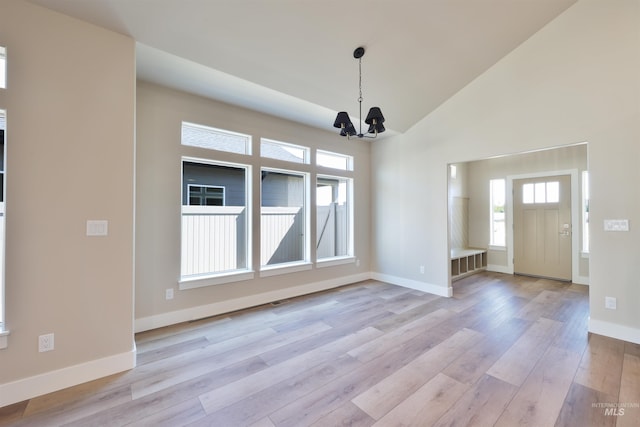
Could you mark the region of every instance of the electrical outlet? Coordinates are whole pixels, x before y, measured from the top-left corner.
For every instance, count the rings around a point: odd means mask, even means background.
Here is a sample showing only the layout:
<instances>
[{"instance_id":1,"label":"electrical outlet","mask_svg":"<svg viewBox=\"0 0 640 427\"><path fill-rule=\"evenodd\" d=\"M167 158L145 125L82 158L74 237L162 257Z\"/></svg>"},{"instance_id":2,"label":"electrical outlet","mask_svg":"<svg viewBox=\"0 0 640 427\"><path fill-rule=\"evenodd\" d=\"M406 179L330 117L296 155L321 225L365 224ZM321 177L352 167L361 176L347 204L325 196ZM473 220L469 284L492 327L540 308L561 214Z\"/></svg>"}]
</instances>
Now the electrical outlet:
<instances>
[{"instance_id":1,"label":"electrical outlet","mask_svg":"<svg viewBox=\"0 0 640 427\"><path fill-rule=\"evenodd\" d=\"M420 273L423 274L425 273L425 266L423 265L422 264L419 268Z\"/></svg>"},{"instance_id":2,"label":"electrical outlet","mask_svg":"<svg viewBox=\"0 0 640 427\"><path fill-rule=\"evenodd\" d=\"M617 299L614 297L605 297L605 308L615 310L617 309Z\"/></svg>"},{"instance_id":3,"label":"electrical outlet","mask_svg":"<svg viewBox=\"0 0 640 427\"><path fill-rule=\"evenodd\" d=\"M174 292L173 288L167 288L165 292L165 298L166 300L170 300L174 298Z\"/></svg>"},{"instance_id":4,"label":"electrical outlet","mask_svg":"<svg viewBox=\"0 0 640 427\"><path fill-rule=\"evenodd\" d=\"M360 260L358 259L356 259L356 267L359 267L360 265Z\"/></svg>"},{"instance_id":5,"label":"electrical outlet","mask_svg":"<svg viewBox=\"0 0 640 427\"><path fill-rule=\"evenodd\" d=\"M44 352L54 350L54 336L53 332L48 334L42 335L38 337L38 346L39 352Z\"/></svg>"}]
</instances>

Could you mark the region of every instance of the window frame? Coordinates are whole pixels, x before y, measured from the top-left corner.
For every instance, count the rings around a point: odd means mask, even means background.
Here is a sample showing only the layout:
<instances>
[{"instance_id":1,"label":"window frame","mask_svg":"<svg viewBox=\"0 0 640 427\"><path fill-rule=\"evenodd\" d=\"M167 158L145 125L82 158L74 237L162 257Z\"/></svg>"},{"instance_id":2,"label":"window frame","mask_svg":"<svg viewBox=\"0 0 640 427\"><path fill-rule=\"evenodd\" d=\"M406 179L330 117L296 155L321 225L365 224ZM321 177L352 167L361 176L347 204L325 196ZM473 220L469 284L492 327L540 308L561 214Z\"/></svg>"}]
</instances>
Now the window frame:
<instances>
[{"instance_id":1,"label":"window frame","mask_svg":"<svg viewBox=\"0 0 640 427\"><path fill-rule=\"evenodd\" d=\"M201 184L187 184L187 189L188 193L187 200L189 206L226 206L226 192L224 186L211 185ZM209 205L205 204L195 205L191 204L191 187L209 188L216 189L222 189L222 205Z\"/></svg>"},{"instance_id":2,"label":"window frame","mask_svg":"<svg viewBox=\"0 0 640 427\"><path fill-rule=\"evenodd\" d=\"M507 243L507 203L506 178L496 178L489 180L489 237L489 247L492 249L505 250ZM499 222L503 223L504 233L504 242L502 243L495 241L495 224ZM503 203L500 205L496 203L496 198L494 186L495 182L502 182L502 186L504 190L504 194L501 195ZM503 219L495 219L496 214L495 209L501 205L503 209Z\"/></svg>"},{"instance_id":3,"label":"window frame","mask_svg":"<svg viewBox=\"0 0 640 427\"><path fill-rule=\"evenodd\" d=\"M346 212L347 216L346 223L347 228L346 243L347 253L344 255L336 255L329 257L320 258L318 254L319 241L320 235L316 235L316 263L318 267L326 267L354 262L355 258L354 251L354 225L354 178L337 175L321 174L317 174L315 183L316 189L316 231L318 227L319 218L318 211L318 196L317 191L320 180L337 180L339 183L345 181L346 201Z\"/></svg>"},{"instance_id":4,"label":"window frame","mask_svg":"<svg viewBox=\"0 0 640 427\"><path fill-rule=\"evenodd\" d=\"M264 159L268 159L287 162L295 164L310 164L310 148L305 146L300 145L276 140L267 138L260 138L260 157ZM296 161L269 156L265 155L263 151L263 144L269 144L280 147L284 149L292 149L301 150L303 154L301 161Z\"/></svg>"},{"instance_id":5,"label":"window frame","mask_svg":"<svg viewBox=\"0 0 640 427\"><path fill-rule=\"evenodd\" d=\"M252 166L248 164L215 160L211 159L182 156L181 160L180 223L180 275L177 287L182 290L241 281L253 279L256 275L253 269L252 252L252 207L251 203L252 197L251 181L252 175ZM183 192L184 186L184 163L191 163L240 169L244 169L245 213L245 242L244 255L246 260L244 268L205 273L194 275L183 275L184 225L183 226L184 208L205 210L215 208L228 207L224 206L203 206L183 204L184 196ZM187 203L189 198L187 193Z\"/></svg>"},{"instance_id":6,"label":"window frame","mask_svg":"<svg viewBox=\"0 0 640 427\"><path fill-rule=\"evenodd\" d=\"M304 223L302 227L304 237L302 247L303 255L301 260L297 260L286 262L281 262L274 264L263 264L262 254L264 241L263 212L264 207L263 202L264 192L263 179L261 179L259 192L260 192L259 204L260 218L260 257L259 261L260 277L266 277L302 271L310 270L313 266L310 256L310 188L310 173L301 170L276 168L262 165L260 168L260 177L265 172L269 172L286 175L298 176L303 178L303 183L302 187L303 215Z\"/></svg>"},{"instance_id":7,"label":"window frame","mask_svg":"<svg viewBox=\"0 0 640 427\"><path fill-rule=\"evenodd\" d=\"M200 124L185 121L181 121L181 146L196 148L217 152L234 154L239 155L252 155L252 136L247 134ZM215 133L232 137L244 138L244 146L242 150L226 150L222 148L208 147L203 145L185 144L184 131L186 127L207 131L215 134Z\"/></svg>"},{"instance_id":8,"label":"window frame","mask_svg":"<svg viewBox=\"0 0 640 427\"><path fill-rule=\"evenodd\" d=\"M583 257L588 257L590 252L590 243L589 220L590 194L589 171L587 170L581 172L582 183L581 200L581 224L582 228L581 245L581 253Z\"/></svg>"},{"instance_id":9,"label":"window frame","mask_svg":"<svg viewBox=\"0 0 640 427\"><path fill-rule=\"evenodd\" d=\"M317 167L327 168L337 170L348 172L354 172L354 158L353 156L321 149L316 149L316 156L315 163ZM325 164L321 164L318 159L323 156L345 159L345 168L337 167Z\"/></svg>"}]
</instances>

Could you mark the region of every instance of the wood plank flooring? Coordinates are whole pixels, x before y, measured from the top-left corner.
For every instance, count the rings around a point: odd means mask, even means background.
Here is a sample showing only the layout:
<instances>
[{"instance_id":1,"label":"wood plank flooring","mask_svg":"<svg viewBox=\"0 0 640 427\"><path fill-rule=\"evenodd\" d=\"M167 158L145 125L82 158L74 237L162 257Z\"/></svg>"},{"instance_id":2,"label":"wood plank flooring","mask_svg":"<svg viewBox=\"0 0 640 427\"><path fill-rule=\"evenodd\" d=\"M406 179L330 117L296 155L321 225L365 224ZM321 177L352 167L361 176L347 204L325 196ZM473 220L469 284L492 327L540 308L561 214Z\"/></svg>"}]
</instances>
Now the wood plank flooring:
<instances>
[{"instance_id":1,"label":"wood plank flooring","mask_svg":"<svg viewBox=\"0 0 640 427\"><path fill-rule=\"evenodd\" d=\"M135 369L0 409L0 426L250 426L254 427L307 426L636 426L640 425L640 346L587 333L588 287L555 281L485 272L455 281L453 298L443 298L373 280L239 312L137 334L138 365Z\"/></svg>"}]
</instances>

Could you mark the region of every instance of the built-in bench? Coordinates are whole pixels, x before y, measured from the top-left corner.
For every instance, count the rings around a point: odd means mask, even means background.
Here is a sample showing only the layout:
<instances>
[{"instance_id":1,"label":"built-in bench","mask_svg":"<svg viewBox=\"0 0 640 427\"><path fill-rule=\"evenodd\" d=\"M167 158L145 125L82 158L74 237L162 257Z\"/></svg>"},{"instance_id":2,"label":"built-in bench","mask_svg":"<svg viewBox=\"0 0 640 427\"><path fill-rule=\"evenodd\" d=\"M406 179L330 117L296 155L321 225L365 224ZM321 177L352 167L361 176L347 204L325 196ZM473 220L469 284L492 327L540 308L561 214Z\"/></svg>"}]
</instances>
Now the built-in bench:
<instances>
[{"instance_id":1,"label":"built-in bench","mask_svg":"<svg viewBox=\"0 0 640 427\"><path fill-rule=\"evenodd\" d=\"M459 279L486 269L487 267L487 250L485 249L465 248L465 249L456 248L451 250L451 275L452 281Z\"/></svg>"}]
</instances>

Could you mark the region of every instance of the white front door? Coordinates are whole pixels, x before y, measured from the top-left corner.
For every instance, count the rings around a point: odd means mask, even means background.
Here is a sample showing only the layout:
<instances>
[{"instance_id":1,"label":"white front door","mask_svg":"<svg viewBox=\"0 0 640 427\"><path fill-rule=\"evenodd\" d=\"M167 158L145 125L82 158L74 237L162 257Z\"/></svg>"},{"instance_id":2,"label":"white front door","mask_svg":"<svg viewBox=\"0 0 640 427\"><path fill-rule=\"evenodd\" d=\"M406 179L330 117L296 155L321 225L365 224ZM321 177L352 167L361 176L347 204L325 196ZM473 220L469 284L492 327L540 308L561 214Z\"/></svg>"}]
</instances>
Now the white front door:
<instances>
[{"instance_id":1,"label":"white front door","mask_svg":"<svg viewBox=\"0 0 640 427\"><path fill-rule=\"evenodd\" d=\"M514 198L513 204L514 256L514 273L520 274L551 278L570 281L572 277L572 261L571 186L571 177L567 175L554 176L513 180Z\"/></svg>"}]
</instances>

